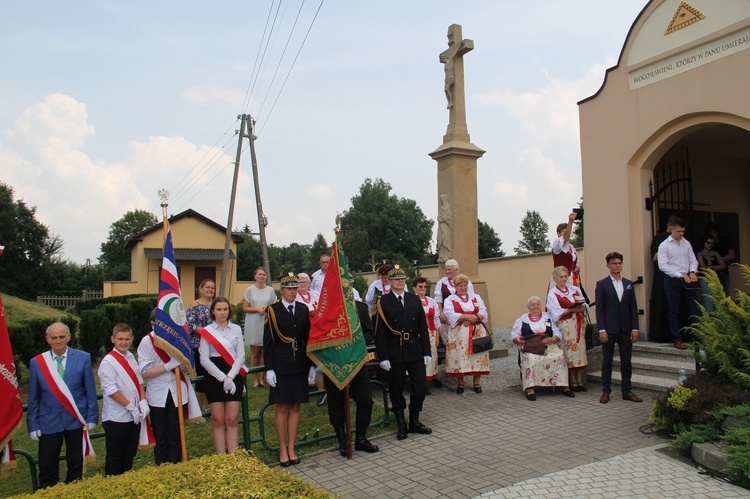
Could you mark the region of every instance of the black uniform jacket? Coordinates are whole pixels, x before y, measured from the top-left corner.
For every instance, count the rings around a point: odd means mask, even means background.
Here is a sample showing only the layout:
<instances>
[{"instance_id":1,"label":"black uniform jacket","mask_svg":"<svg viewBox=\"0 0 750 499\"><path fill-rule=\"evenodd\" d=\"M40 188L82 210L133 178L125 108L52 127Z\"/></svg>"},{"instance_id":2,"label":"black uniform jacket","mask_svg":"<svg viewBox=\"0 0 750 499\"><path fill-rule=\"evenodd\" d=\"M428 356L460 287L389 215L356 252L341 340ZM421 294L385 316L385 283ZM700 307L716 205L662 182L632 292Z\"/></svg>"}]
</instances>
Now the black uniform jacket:
<instances>
[{"instance_id":1,"label":"black uniform jacket","mask_svg":"<svg viewBox=\"0 0 750 499\"><path fill-rule=\"evenodd\" d=\"M379 361L389 360L393 362L409 362L420 360L426 355L430 355L429 332L427 326L425 314L419 297L413 293L405 292L403 309L395 294L391 292L384 295L379 300L375 317L375 340Z\"/></svg>"}]
</instances>

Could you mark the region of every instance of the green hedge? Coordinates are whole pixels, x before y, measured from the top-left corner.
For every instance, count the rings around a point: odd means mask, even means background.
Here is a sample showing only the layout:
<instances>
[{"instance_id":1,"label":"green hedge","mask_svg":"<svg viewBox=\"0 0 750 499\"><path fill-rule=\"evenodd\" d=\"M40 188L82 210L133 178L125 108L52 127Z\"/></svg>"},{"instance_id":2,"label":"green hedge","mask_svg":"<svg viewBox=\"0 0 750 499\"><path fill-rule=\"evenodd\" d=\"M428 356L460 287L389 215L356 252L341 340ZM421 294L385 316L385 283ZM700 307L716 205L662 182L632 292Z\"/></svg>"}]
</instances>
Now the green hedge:
<instances>
[{"instance_id":1,"label":"green hedge","mask_svg":"<svg viewBox=\"0 0 750 499\"><path fill-rule=\"evenodd\" d=\"M52 497L56 498L87 497L93 498L104 497L111 499L120 498L159 497L202 498L206 497L223 498L314 498L325 499L334 497L326 490L317 488L291 473L277 468L270 468L263 464L246 451L240 449L233 454L206 456L183 463L147 467L117 476L104 477L100 475L69 484L61 484L36 492L33 497ZM31 497L30 493L15 497Z\"/></svg>"},{"instance_id":2,"label":"green hedge","mask_svg":"<svg viewBox=\"0 0 750 499\"><path fill-rule=\"evenodd\" d=\"M135 294L131 295L127 295L104 298L98 298L78 301L75 306L77 315L81 315L82 312L86 310L91 310L110 303L119 303L124 304L133 299L142 298L150 299L153 304L155 304L157 299L157 294Z\"/></svg>"},{"instance_id":3,"label":"green hedge","mask_svg":"<svg viewBox=\"0 0 750 499\"><path fill-rule=\"evenodd\" d=\"M28 367L31 358L44 351L49 350L49 346L46 341L46 331L50 324L58 321L66 324L69 328L73 337L71 342L71 346L77 346L77 332L79 328L79 319L71 315L67 314L57 318L30 318L19 321L16 325L8 326L8 330L13 353L17 360L21 361L24 365Z\"/></svg>"}]
</instances>

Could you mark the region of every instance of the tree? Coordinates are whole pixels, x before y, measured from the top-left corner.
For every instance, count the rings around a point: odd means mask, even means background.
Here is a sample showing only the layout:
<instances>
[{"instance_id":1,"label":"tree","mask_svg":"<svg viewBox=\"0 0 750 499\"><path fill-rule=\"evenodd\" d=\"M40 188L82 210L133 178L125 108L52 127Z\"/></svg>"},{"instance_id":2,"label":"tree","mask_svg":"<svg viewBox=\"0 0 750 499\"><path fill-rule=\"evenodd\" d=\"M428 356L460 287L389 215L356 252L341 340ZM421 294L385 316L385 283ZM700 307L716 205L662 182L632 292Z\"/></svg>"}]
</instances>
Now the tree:
<instances>
[{"instance_id":1,"label":"tree","mask_svg":"<svg viewBox=\"0 0 750 499\"><path fill-rule=\"evenodd\" d=\"M433 221L427 219L421 209L417 206L416 201L391 194L391 185L380 179L371 180L367 178L360 188L360 192L351 199L352 207L343 214L341 221L343 244L350 268L354 270L370 270L372 266L369 262L387 261L407 266L415 260L420 263L433 263L428 261Z\"/></svg>"},{"instance_id":2,"label":"tree","mask_svg":"<svg viewBox=\"0 0 750 499\"><path fill-rule=\"evenodd\" d=\"M305 268L309 272L313 272L319 269L319 260L321 255L325 254L330 255L331 251L331 245L327 242L323 235L319 233L313 242L305 262Z\"/></svg>"},{"instance_id":3,"label":"tree","mask_svg":"<svg viewBox=\"0 0 750 499\"><path fill-rule=\"evenodd\" d=\"M250 227L246 224L241 232L243 233L244 243L237 245L237 279L240 281L253 281L255 270L259 267L263 266L261 243L259 239L252 236ZM272 246L269 246L268 251L271 274L269 277L269 282L280 275L280 266L277 257L276 252L272 250Z\"/></svg>"},{"instance_id":4,"label":"tree","mask_svg":"<svg viewBox=\"0 0 750 499\"><path fill-rule=\"evenodd\" d=\"M505 256L505 252L501 248L502 242L495 230L488 224L478 219L478 255L479 259L498 257L502 257Z\"/></svg>"},{"instance_id":5,"label":"tree","mask_svg":"<svg viewBox=\"0 0 750 499\"><path fill-rule=\"evenodd\" d=\"M547 237L549 227L538 212L533 210L527 210L526 214L521 224L520 229L522 239L518 241L518 246L513 250L519 255L542 253L550 250L550 243Z\"/></svg>"},{"instance_id":6,"label":"tree","mask_svg":"<svg viewBox=\"0 0 750 499\"><path fill-rule=\"evenodd\" d=\"M115 281L130 280L131 276L131 255L125 248L125 244L130 237L151 227L158 223L156 216L145 210L136 209L128 212L110 226L107 241L101 244L101 254L98 259L104 271L104 280Z\"/></svg>"},{"instance_id":7,"label":"tree","mask_svg":"<svg viewBox=\"0 0 750 499\"><path fill-rule=\"evenodd\" d=\"M36 207L29 208L23 200L14 200L14 190L6 184L0 181L0 245L6 246L0 261L0 289L10 294L27 299L34 299L37 295L48 292L49 274L52 264L60 261L63 242L58 235L50 235L49 228L36 219Z\"/></svg>"}]
</instances>

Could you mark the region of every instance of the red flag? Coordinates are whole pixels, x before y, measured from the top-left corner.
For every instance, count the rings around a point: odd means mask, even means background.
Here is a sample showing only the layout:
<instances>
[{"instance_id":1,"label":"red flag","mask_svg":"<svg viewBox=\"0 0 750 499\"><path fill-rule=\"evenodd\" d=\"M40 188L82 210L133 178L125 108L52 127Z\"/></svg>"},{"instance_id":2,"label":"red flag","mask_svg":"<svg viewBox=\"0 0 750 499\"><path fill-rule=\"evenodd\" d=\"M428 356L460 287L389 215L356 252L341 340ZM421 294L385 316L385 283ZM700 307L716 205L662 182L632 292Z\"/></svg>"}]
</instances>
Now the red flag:
<instances>
[{"instance_id":1,"label":"red flag","mask_svg":"<svg viewBox=\"0 0 750 499\"><path fill-rule=\"evenodd\" d=\"M1 296L0 299L0 451L2 455L0 467L0 476L5 476L14 470L16 464L12 449L11 438L21 425L22 411L22 403L19 395L16 369L13 356Z\"/></svg>"}]
</instances>

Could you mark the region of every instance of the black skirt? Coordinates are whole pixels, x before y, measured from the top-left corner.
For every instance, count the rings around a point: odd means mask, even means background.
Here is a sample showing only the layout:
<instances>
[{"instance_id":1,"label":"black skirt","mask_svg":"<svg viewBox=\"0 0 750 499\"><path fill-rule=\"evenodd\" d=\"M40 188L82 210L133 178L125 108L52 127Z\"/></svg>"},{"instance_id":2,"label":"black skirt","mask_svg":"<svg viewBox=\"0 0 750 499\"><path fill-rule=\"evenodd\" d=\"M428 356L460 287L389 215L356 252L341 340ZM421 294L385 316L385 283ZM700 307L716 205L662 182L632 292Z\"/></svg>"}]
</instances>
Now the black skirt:
<instances>
[{"instance_id":1,"label":"black skirt","mask_svg":"<svg viewBox=\"0 0 750 499\"><path fill-rule=\"evenodd\" d=\"M212 403L234 401L241 401L245 385L245 378L238 374L234 379L236 390L234 394L225 393L223 383L217 380L211 375L206 373L203 384L203 388L209 404ZM221 357L211 357L210 360L224 373L230 372L231 366Z\"/></svg>"},{"instance_id":2,"label":"black skirt","mask_svg":"<svg viewBox=\"0 0 750 499\"><path fill-rule=\"evenodd\" d=\"M309 391L307 379L307 374L290 374L292 375L276 374L277 380L276 387L271 387L269 395L269 402L277 404L282 403L286 404L295 403L307 403L309 400Z\"/></svg>"}]
</instances>

